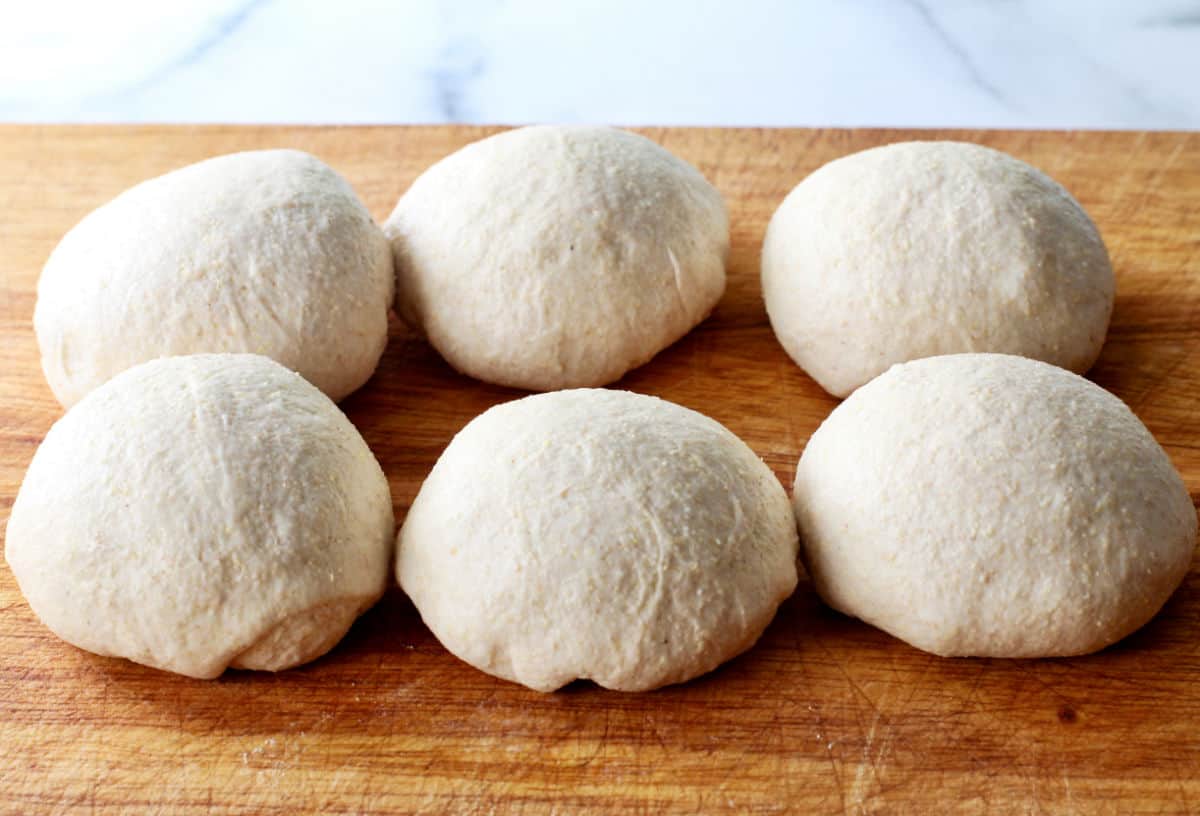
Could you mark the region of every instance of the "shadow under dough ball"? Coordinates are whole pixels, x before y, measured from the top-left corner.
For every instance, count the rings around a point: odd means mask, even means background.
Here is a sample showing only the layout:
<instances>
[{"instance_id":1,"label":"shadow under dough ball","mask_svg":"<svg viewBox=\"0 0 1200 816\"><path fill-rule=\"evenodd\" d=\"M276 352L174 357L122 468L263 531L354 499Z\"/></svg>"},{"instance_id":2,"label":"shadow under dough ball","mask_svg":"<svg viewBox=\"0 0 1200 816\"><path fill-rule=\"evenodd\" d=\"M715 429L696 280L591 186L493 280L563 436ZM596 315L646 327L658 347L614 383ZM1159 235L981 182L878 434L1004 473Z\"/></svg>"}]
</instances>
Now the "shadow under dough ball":
<instances>
[{"instance_id":1,"label":"shadow under dough ball","mask_svg":"<svg viewBox=\"0 0 1200 816\"><path fill-rule=\"evenodd\" d=\"M994 352L1031 357L1082 373L1095 362L1104 340L1114 301L1114 277L1104 244L1089 216L1063 187L1030 165L989 147L957 142L904 142L866 150L829 162L801 182L786 198L770 221L762 250L762 287L773 331L790 357L832 395L843 397L898 362L951 353Z\"/></svg>"},{"instance_id":2,"label":"shadow under dough ball","mask_svg":"<svg viewBox=\"0 0 1200 816\"><path fill-rule=\"evenodd\" d=\"M57 245L40 275L34 321L46 379L60 403L69 408L91 390L132 365L165 356L223 352L263 354L299 373L337 402L369 380L384 350L394 283L391 255L386 238L345 180L317 158L296 150L263 150L231 154L201 161L139 184L86 216Z\"/></svg>"},{"instance_id":3,"label":"shadow under dough ball","mask_svg":"<svg viewBox=\"0 0 1200 816\"><path fill-rule=\"evenodd\" d=\"M455 370L485 381L534 391L609 384L679 339L711 312L723 293L730 231L721 194L693 167L648 139L622 130L599 127L536 126L507 131L467 146L427 169L401 198L383 228L395 248L398 314L426 338Z\"/></svg>"},{"instance_id":4,"label":"shadow under dough ball","mask_svg":"<svg viewBox=\"0 0 1200 816\"><path fill-rule=\"evenodd\" d=\"M315 659L336 645L355 619L378 599L387 584L395 523L387 480L357 430L324 394L295 374L263 356L220 354L165 358L131 368L90 393L53 426L33 458L13 506L6 534L5 556L32 610L59 637L85 650L199 678L217 677L228 667L281 670Z\"/></svg>"},{"instance_id":5,"label":"shadow under dough ball","mask_svg":"<svg viewBox=\"0 0 1200 816\"><path fill-rule=\"evenodd\" d=\"M743 442L713 419L661 399L620 391L581 389L538 395L496 406L471 421L449 444L415 498L398 538L398 580L440 642L458 657L485 672L548 692L581 677L616 690L646 690L700 676L752 646L796 584L797 534L787 495L773 473Z\"/></svg>"},{"instance_id":6,"label":"shadow under dough ball","mask_svg":"<svg viewBox=\"0 0 1200 816\"><path fill-rule=\"evenodd\" d=\"M935 357L898 365L855 392L832 412L810 439L797 468L793 494L804 559L819 594L830 606L874 625L923 650L946 656L1035 657L1079 655L1099 650L1135 631L1157 613L1189 569L1197 534L1197 515L1183 482L1148 430L1118 398L1080 376L1048 364L1010 355L964 354Z\"/></svg>"}]
</instances>

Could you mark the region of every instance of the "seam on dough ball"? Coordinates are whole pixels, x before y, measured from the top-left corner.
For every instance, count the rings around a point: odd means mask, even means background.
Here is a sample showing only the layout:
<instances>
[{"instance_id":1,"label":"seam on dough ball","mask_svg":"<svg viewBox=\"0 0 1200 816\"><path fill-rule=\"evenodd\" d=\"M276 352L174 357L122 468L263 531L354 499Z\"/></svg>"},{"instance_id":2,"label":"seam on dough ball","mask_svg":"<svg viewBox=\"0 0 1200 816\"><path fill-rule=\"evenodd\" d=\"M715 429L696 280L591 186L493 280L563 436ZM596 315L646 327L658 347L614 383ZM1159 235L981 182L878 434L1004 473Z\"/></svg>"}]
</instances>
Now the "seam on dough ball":
<instances>
[{"instance_id":1,"label":"seam on dough ball","mask_svg":"<svg viewBox=\"0 0 1200 816\"><path fill-rule=\"evenodd\" d=\"M253 643L233 656L228 663L229 668L268 671L280 671L310 662L327 653L341 640L357 618L374 604L378 597L348 597L325 602L288 616L271 627Z\"/></svg>"}]
</instances>

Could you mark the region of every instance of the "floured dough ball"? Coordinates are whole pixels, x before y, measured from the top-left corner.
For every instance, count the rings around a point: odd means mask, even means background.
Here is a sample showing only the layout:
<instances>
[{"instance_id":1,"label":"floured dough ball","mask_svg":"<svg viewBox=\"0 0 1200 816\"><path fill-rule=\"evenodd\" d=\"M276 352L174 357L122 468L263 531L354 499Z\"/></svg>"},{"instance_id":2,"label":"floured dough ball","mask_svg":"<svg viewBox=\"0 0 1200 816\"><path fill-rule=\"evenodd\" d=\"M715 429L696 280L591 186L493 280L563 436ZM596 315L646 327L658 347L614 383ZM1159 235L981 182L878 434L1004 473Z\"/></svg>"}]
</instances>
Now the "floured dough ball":
<instances>
[{"instance_id":1,"label":"floured dough ball","mask_svg":"<svg viewBox=\"0 0 1200 816\"><path fill-rule=\"evenodd\" d=\"M32 609L55 634L80 648L199 678L216 677L227 667L280 670L317 658L335 645L358 615L373 604L385 589L392 551L393 517L388 481L358 432L326 396L295 374L262 356L221 354L166 358L131 368L91 393L53 426L32 461L14 505L7 529L6 557Z\"/></svg>"},{"instance_id":2,"label":"floured dough ball","mask_svg":"<svg viewBox=\"0 0 1200 816\"><path fill-rule=\"evenodd\" d=\"M41 274L34 319L45 375L58 400L68 408L91 390L131 366L157 357L208 352L249 352L263 354L300 373L336 401L358 388L371 376L385 347L394 282L389 243L346 181L315 157L295 150L263 150L216 157L141 183L89 214L60 241Z\"/></svg>"},{"instance_id":3,"label":"floured dough ball","mask_svg":"<svg viewBox=\"0 0 1200 816\"><path fill-rule=\"evenodd\" d=\"M696 169L646 138L611 128L542 126L511 130L467 146L429 168L402 197L384 227L394 246L397 271L397 310L456 370L489 382L535 390L601 385L612 382L677 340L709 314L723 293L729 237L726 212L720 195Z\"/></svg>"},{"instance_id":4,"label":"floured dough ball","mask_svg":"<svg viewBox=\"0 0 1200 816\"><path fill-rule=\"evenodd\" d=\"M799 462L793 493L804 557L819 594L836 609L871 623L923 650L946 656L1027 657L1079 655L1103 648L1142 626L1158 611L1188 571L1197 535L1197 518L1185 486L1150 433L1119 399L1079 376L1044 363L1010 355L966 354L930 358L897 366L859 390L834 410L811 438Z\"/></svg>"},{"instance_id":5,"label":"floured dough ball","mask_svg":"<svg viewBox=\"0 0 1200 816\"><path fill-rule=\"evenodd\" d=\"M828 392L843 397L897 363L929 356L966 352L999 352L1038 359L1082 373L1098 356L1106 334L1114 297L1114 277L1104 245L1089 216L1064 188L1030 165L988 147L956 142L908 142L870 149L828 163L800 183L783 202L768 226L762 254L762 289L772 327L787 353Z\"/></svg>"},{"instance_id":6,"label":"floured dough ball","mask_svg":"<svg viewBox=\"0 0 1200 816\"><path fill-rule=\"evenodd\" d=\"M628 392L584 389L540 395L496 406L473 420L450 443L417 495L399 535L397 573L401 584L434 634L455 655L485 672L546 692L583 677L614 690L647 690L699 676L752 646L796 583L797 535L787 496L772 472L743 442L714 420L669 402Z\"/></svg>"}]
</instances>

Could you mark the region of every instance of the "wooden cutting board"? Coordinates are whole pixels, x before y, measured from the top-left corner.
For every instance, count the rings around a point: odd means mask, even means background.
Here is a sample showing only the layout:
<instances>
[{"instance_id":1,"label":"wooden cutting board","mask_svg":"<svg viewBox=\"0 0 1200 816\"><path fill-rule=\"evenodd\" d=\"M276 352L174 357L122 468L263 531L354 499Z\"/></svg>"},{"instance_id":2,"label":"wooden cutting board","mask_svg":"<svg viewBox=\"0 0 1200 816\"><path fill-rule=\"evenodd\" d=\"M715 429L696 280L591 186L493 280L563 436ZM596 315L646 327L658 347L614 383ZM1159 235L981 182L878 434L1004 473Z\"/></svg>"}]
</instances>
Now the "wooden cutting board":
<instances>
[{"instance_id":1,"label":"wooden cutting board","mask_svg":"<svg viewBox=\"0 0 1200 816\"><path fill-rule=\"evenodd\" d=\"M581 683L547 696L487 676L454 659L436 642L398 591L391 591L328 656L304 668L276 675L230 672L217 681L197 681L82 652L55 639L31 614L6 566L0 568L0 808L6 812L347 813L598 813L723 812L736 813L1155 813L1200 810L1200 584L1196 569L1153 623L1108 651L1081 659L1008 661L935 658L821 606L804 582L753 650L703 679L653 693L623 695ZM785 356L772 337L759 296L756 260L767 219L790 188L816 166L851 151L906 138L954 137L993 145L1044 168L1082 200L1103 231L1118 275L1118 298L1108 342L1092 377L1128 402L1166 448L1196 497L1200 471L1200 134L1154 134L653 129L643 132L697 165L723 191L732 213L733 241L728 292L711 319L618 385L682 403L717 418L748 442L790 487L796 459L811 432L835 404ZM0 520L5 522L22 475L42 436L61 412L42 379L30 323L39 269L56 241L84 214L135 182L207 156L243 149L286 146L312 151L347 176L379 220L423 167L489 130L474 128L21 127L0 127ZM342 405L379 457L390 480L399 520L445 443L472 415L520 394L455 375L425 344L397 326L375 379Z\"/></svg>"}]
</instances>

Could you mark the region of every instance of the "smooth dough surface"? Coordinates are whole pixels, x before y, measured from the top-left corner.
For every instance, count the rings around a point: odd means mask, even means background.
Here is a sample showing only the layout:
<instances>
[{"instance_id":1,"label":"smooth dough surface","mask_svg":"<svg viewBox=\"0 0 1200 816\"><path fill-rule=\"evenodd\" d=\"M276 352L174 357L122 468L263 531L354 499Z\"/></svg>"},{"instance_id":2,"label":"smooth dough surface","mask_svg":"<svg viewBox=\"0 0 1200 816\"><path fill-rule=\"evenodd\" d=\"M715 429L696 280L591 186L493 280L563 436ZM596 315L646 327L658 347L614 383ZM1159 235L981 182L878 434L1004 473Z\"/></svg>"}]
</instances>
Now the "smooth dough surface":
<instances>
[{"instance_id":1,"label":"smooth dough surface","mask_svg":"<svg viewBox=\"0 0 1200 816\"><path fill-rule=\"evenodd\" d=\"M46 378L59 401L68 408L94 388L129 367L156 357L214 352L245 352L265 355L298 372L337 402L360 386L372 375L386 343L394 280L389 243L346 181L319 159L296 150L262 150L219 156L141 183L89 214L61 240L42 271L34 320Z\"/></svg>"},{"instance_id":2,"label":"smooth dough surface","mask_svg":"<svg viewBox=\"0 0 1200 816\"><path fill-rule=\"evenodd\" d=\"M279 670L315 659L337 643L357 616L382 595L390 570L394 525L389 486L378 464L355 428L328 398L296 374L262 356L221 354L166 358L131 368L89 394L51 428L29 467L8 522L5 556L35 614L58 636L80 648L199 678L217 677L227 666Z\"/></svg>"},{"instance_id":3,"label":"smooth dough surface","mask_svg":"<svg viewBox=\"0 0 1200 816\"><path fill-rule=\"evenodd\" d=\"M1101 649L1136 630L1155 615L1188 571L1197 537L1197 516L1184 484L1150 433L1120 399L1081 377L1047 364L1010 355L966 354L929 358L897 366L849 396L813 434L800 460L793 493L804 558L819 594L834 608L872 624L921 649L945 656L1030 657L1078 655Z\"/></svg>"},{"instance_id":4,"label":"smooth dough surface","mask_svg":"<svg viewBox=\"0 0 1200 816\"><path fill-rule=\"evenodd\" d=\"M787 495L769 468L739 439L713 419L656 398L619 391L580 389L539 395L496 406L473 420L453 439L420 489L398 537L397 578L439 640L454 654L482 671L547 692L580 677L617 690L645 690L686 680L706 672L752 646L796 583L797 535Z\"/></svg>"},{"instance_id":5,"label":"smooth dough surface","mask_svg":"<svg viewBox=\"0 0 1200 816\"><path fill-rule=\"evenodd\" d=\"M1027 356L1082 373L1095 362L1106 334L1115 292L1114 275L1101 237L1087 214L1063 187L1032 166L985 146L954 142L904 142L867 150L830 162L800 182L771 218L762 250L762 291L773 330L789 356L828 392L843 397L898 362L951 353L994 352Z\"/></svg>"},{"instance_id":6,"label":"smooth dough surface","mask_svg":"<svg viewBox=\"0 0 1200 816\"><path fill-rule=\"evenodd\" d=\"M646 138L612 128L539 126L508 131L472 144L437 163L414 182L383 227L394 246L397 274L397 311L428 340L455 369L482 380L536 391L602 385L613 381L676 341L711 312L724 291L729 236L727 216L720 194L693 167Z\"/></svg>"}]
</instances>

